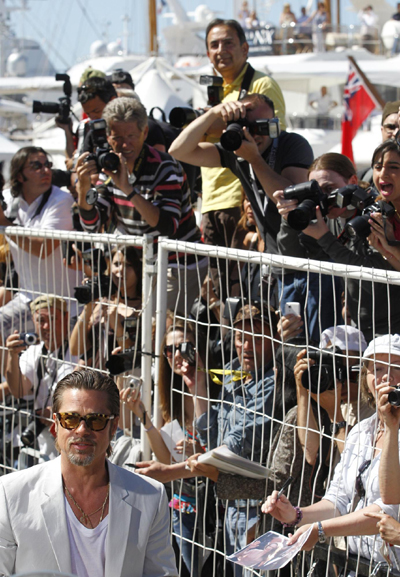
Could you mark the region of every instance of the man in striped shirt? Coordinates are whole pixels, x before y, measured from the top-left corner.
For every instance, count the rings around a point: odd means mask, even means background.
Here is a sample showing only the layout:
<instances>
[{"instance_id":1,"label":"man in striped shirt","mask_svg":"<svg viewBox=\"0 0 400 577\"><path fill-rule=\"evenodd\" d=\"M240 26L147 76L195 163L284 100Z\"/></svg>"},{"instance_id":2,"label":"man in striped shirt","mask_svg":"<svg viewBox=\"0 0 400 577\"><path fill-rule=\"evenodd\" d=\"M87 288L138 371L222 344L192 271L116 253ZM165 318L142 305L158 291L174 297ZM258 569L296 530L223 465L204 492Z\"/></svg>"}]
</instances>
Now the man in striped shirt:
<instances>
[{"instance_id":1,"label":"man in striped shirt","mask_svg":"<svg viewBox=\"0 0 400 577\"><path fill-rule=\"evenodd\" d=\"M109 177L104 186L100 186L98 195L92 192L91 179L98 171L95 160L87 160L88 154L82 154L77 163L78 185L78 202L81 224L87 232L97 232L105 222L113 224L118 233L139 236L147 234L153 237L155 243L160 235L189 242L199 242L200 234L190 202L190 194L185 174L179 163L168 154L160 152L145 144L148 129L146 109L141 103L131 98L121 97L109 102L103 112L103 118L107 124L107 140L113 151L120 157L119 168L114 173L104 169L100 179ZM189 256L181 263L174 252L170 255L168 275L168 308L175 308L178 291L179 271L184 265L187 269L185 277L185 286L178 294L178 310L184 310L185 299L189 308L200 292L199 279L195 258ZM205 274L204 261L200 271L200 283Z\"/></svg>"}]
</instances>

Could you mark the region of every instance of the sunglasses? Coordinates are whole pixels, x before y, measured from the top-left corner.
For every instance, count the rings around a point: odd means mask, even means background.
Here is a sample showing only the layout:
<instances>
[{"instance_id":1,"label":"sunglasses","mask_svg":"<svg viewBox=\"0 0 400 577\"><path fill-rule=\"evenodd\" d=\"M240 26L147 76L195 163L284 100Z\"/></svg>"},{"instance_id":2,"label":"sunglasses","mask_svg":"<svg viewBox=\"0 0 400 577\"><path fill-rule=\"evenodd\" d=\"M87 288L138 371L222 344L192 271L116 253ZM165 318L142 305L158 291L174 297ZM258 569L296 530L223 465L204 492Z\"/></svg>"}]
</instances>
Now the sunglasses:
<instances>
[{"instance_id":1,"label":"sunglasses","mask_svg":"<svg viewBox=\"0 0 400 577\"><path fill-rule=\"evenodd\" d=\"M39 161L33 161L29 163L29 168L37 172L41 171L44 168L51 169L53 165L53 163L49 161L46 161L43 163Z\"/></svg>"},{"instance_id":2,"label":"sunglasses","mask_svg":"<svg viewBox=\"0 0 400 577\"><path fill-rule=\"evenodd\" d=\"M164 349L163 354L167 359L172 359L174 352L174 351L181 351L182 346L188 344L185 342L183 342L176 345L165 345Z\"/></svg>"},{"instance_id":3,"label":"sunglasses","mask_svg":"<svg viewBox=\"0 0 400 577\"><path fill-rule=\"evenodd\" d=\"M367 469L370 465L371 464L371 460L367 460L360 466L356 480L355 486L357 494L361 500L365 497L365 489L362 480L362 475Z\"/></svg>"},{"instance_id":4,"label":"sunglasses","mask_svg":"<svg viewBox=\"0 0 400 577\"><path fill-rule=\"evenodd\" d=\"M108 421L112 420L116 417L113 415L109 415L97 413L93 413L82 416L80 414L72 412L66 412L64 413L57 413L56 416L59 422L62 427L69 430L73 430L78 428L82 420L83 420L88 428L93 431L100 431L104 430L107 425Z\"/></svg>"}]
</instances>

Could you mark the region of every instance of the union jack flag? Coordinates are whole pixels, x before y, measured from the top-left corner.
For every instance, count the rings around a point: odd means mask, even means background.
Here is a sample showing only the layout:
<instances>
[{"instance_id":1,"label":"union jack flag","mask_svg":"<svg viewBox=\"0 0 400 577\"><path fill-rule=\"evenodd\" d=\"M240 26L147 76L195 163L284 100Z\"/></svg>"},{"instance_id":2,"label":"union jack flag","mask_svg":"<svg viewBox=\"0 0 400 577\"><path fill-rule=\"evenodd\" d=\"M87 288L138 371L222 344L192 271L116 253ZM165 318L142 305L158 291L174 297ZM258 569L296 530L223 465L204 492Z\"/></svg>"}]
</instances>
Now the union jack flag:
<instances>
[{"instance_id":1,"label":"union jack flag","mask_svg":"<svg viewBox=\"0 0 400 577\"><path fill-rule=\"evenodd\" d=\"M342 154L346 155L350 160L354 161L352 145L352 141L361 125L368 117L373 110L379 105L354 66L350 62L350 70L344 90L343 98L344 108L345 108L342 121Z\"/></svg>"}]
</instances>

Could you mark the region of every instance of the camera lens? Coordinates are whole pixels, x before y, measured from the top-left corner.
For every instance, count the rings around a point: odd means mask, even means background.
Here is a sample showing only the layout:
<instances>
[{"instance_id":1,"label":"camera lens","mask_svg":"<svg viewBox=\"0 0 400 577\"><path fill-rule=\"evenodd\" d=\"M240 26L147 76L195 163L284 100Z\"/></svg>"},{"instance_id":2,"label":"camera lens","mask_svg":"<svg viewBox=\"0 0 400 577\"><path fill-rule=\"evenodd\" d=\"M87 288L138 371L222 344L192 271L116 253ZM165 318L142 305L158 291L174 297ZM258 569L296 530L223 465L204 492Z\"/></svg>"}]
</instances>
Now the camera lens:
<instances>
[{"instance_id":1,"label":"camera lens","mask_svg":"<svg viewBox=\"0 0 400 577\"><path fill-rule=\"evenodd\" d=\"M238 149L241 145L244 139L244 133L241 125L237 123L233 123L228 125L226 131L222 134L220 139L220 143L223 148L228 151L234 151Z\"/></svg>"},{"instance_id":2,"label":"camera lens","mask_svg":"<svg viewBox=\"0 0 400 577\"><path fill-rule=\"evenodd\" d=\"M398 388L396 388L388 394L388 402L392 405L398 407L400 406L400 389Z\"/></svg>"},{"instance_id":3,"label":"camera lens","mask_svg":"<svg viewBox=\"0 0 400 577\"><path fill-rule=\"evenodd\" d=\"M316 204L312 199L307 199L300 203L294 211L289 212L287 219L288 223L293 229L297 231L301 231L305 229L316 216Z\"/></svg>"},{"instance_id":4,"label":"camera lens","mask_svg":"<svg viewBox=\"0 0 400 577\"><path fill-rule=\"evenodd\" d=\"M345 229L346 233L349 237L353 238L357 236L361 238L367 238L371 232L371 227L368 221L369 216L357 216L345 225Z\"/></svg>"},{"instance_id":5,"label":"camera lens","mask_svg":"<svg viewBox=\"0 0 400 577\"><path fill-rule=\"evenodd\" d=\"M306 389L310 389L310 392L314 394L322 393L328 390L333 388L334 384L334 380L333 367L329 365L321 365L320 367L317 365L312 366L302 374L302 386Z\"/></svg>"},{"instance_id":6,"label":"camera lens","mask_svg":"<svg viewBox=\"0 0 400 577\"><path fill-rule=\"evenodd\" d=\"M29 447L33 447L35 442L35 438L37 438L46 427L46 425L42 423L37 419L35 418L21 434L21 440L24 446Z\"/></svg>"},{"instance_id":7,"label":"camera lens","mask_svg":"<svg viewBox=\"0 0 400 577\"><path fill-rule=\"evenodd\" d=\"M118 155L112 152L104 152L104 153L98 155L98 162L100 167L110 171L114 171L117 170L120 163L120 159L119 159Z\"/></svg>"}]
</instances>

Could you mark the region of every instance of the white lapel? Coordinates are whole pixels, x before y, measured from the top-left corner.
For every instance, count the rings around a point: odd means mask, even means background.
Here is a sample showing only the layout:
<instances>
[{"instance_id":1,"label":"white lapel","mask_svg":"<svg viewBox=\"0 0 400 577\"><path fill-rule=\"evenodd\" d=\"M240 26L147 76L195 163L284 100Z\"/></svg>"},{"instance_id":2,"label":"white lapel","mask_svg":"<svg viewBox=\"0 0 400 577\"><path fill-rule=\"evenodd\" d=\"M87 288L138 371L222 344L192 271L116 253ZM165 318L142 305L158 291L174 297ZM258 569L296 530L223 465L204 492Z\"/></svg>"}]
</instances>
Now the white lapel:
<instances>
[{"instance_id":1,"label":"white lapel","mask_svg":"<svg viewBox=\"0 0 400 577\"><path fill-rule=\"evenodd\" d=\"M71 573L71 562L67 523L61 473L61 458L59 457L46 466L46 474L41 481L40 504L47 533L60 572Z\"/></svg>"}]
</instances>

